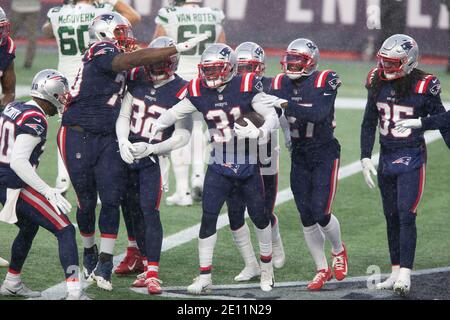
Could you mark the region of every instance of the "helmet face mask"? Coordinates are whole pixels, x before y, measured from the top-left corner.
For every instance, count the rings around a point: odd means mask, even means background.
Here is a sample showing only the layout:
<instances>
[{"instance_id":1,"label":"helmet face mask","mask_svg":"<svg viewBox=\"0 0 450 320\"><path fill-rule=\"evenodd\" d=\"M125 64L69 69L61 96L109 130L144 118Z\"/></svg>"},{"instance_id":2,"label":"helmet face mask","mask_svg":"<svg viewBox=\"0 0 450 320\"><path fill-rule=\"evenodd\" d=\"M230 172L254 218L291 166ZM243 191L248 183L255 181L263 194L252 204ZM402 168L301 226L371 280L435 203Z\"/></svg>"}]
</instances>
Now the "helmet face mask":
<instances>
[{"instance_id":1,"label":"helmet face mask","mask_svg":"<svg viewBox=\"0 0 450 320\"><path fill-rule=\"evenodd\" d=\"M213 44L204 51L201 57L200 62L198 65L199 76L206 87L211 88L217 88L222 86L231 80L236 75L237 69L237 61L235 52L228 46L224 44Z\"/></svg>"},{"instance_id":2,"label":"helmet face mask","mask_svg":"<svg viewBox=\"0 0 450 320\"><path fill-rule=\"evenodd\" d=\"M255 73L260 76L263 76L265 69L265 54L263 48L257 44L253 42L243 42L235 49L238 62L238 68L237 73L240 74L251 73L249 72Z\"/></svg>"},{"instance_id":3,"label":"helmet face mask","mask_svg":"<svg viewBox=\"0 0 450 320\"><path fill-rule=\"evenodd\" d=\"M125 52L129 52L134 50L136 39L134 38L131 25L127 19L121 15L113 11L112 13L104 14L97 16L91 23L89 27L90 44L102 41L107 41L112 42Z\"/></svg>"},{"instance_id":4,"label":"helmet face mask","mask_svg":"<svg viewBox=\"0 0 450 320\"><path fill-rule=\"evenodd\" d=\"M294 40L290 43L287 49L280 62L282 66L283 71L290 79L295 80L300 78L303 76L308 76L317 70L320 54L318 48L315 43L308 39L302 38Z\"/></svg>"},{"instance_id":5,"label":"helmet face mask","mask_svg":"<svg viewBox=\"0 0 450 320\"><path fill-rule=\"evenodd\" d=\"M114 37L116 41L116 44L125 52L132 52L136 43L136 40L133 35L132 31L130 27L126 25L118 25L114 30Z\"/></svg>"},{"instance_id":6,"label":"helmet face mask","mask_svg":"<svg viewBox=\"0 0 450 320\"><path fill-rule=\"evenodd\" d=\"M265 64L259 61L253 60L239 60L238 63L238 68L237 73L240 74L251 73L255 73L260 76L264 75L265 68Z\"/></svg>"},{"instance_id":7,"label":"helmet face mask","mask_svg":"<svg viewBox=\"0 0 450 320\"><path fill-rule=\"evenodd\" d=\"M419 51L418 46L414 39L409 36L402 34L395 34L385 40L377 54L377 69L380 79L386 81L394 80L405 76L411 73L418 64Z\"/></svg>"},{"instance_id":8,"label":"helmet face mask","mask_svg":"<svg viewBox=\"0 0 450 320\"><path fill-rule=\"evenodd\" d=\"M44 100L50 103L55 108L55 112L49 114L52 115L58 113L62 113L69 98L69 87L67 79L59 72L55 70L51 69L45 69L36 74L33 79L30 94L30 96Z\"/></svg>"}]
</instances>

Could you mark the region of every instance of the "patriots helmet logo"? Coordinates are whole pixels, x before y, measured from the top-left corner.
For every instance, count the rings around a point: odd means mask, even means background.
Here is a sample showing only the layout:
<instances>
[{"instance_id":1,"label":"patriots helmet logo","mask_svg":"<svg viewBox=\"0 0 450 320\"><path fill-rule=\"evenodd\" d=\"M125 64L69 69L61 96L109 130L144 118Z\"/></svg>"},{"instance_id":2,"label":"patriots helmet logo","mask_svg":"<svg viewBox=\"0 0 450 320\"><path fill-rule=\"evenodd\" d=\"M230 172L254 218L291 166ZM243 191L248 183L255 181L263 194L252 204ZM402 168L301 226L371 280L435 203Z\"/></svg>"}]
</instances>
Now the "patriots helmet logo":
<instances>
[{"instance_id":1,"label":"patriots helmet logo","mask_svg":"<svg viewBox=\"0 0 450 320\"><path fill-rule=\"evenodd\" d=\"M407 53L413 48L413 44L409 41L405 42L400 46L406 51L404 52L408 52Z\"/></svg>"},{"instance_id":2,"label":"patriots helmet logo","mask_svg":"<svg viewBox=\"0 0 450 320\"><path fill-rule=\"evenodd\" d=\"M393 161L392 163L395 164L402 164L408 166L410 163L412 159L413 158L409 156L406 156L402 157L398 159Z\"/></svg>"},{"instance_id":3,"label":"patriots helmet logo","mask_svg":"<svg viewBox=\"0 0 450 320\"><path fill-rule=\"evenodd\" d=\"M231 51L229 48L225 47L226 48L223 48L220 52L221 55L225 57L228 57L230 55Z\"/></svg>"}]
</instances>

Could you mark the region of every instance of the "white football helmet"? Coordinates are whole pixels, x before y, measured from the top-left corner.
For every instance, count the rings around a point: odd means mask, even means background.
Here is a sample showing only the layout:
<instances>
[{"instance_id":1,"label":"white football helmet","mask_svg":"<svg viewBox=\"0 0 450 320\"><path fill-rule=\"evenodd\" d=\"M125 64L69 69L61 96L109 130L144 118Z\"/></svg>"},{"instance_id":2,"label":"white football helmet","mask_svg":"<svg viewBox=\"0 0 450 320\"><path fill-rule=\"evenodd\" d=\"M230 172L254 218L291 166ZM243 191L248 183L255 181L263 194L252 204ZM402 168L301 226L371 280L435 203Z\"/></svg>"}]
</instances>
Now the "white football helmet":
<instances>
[{"instance_id":1,"label":"white football helmet","mask_svg":"<svg viewBox=\"0 0 450 320\"><path fill-rule=\"evenodd\" d=\"M136 41L133 35L131 23L127 19L117 12L112 12L110 13L102 14L96 17L91 23L89 27L90 44L97 42L106 41L112 42L124 51L127 52L132 51Z\"/></svg>"},{"instance_id":2,"label":"white football helmet","mask_svg":"<svg viewBox=\"0 0 450 320\"><path fill-rule=\"evenodd\" d=\"M159 81L167 79L174 75L178 67L180 56L179 52L167 58L162 62L151 65L145 67L147 74L152 81ZM175 46L176 43L169 37L163 36L155 39L149 44L148 48L163 48Z\"/></svg>"},{"instance_id":3,"label":"white football helmet","mask_svg":"<svg viewBox=\"0 0 450 320\"><path fill-rule=\"evenodd\" d=\"M237 61L235 52L228 45L222 44L211 44L203 53L201 57L200 63L198 66L199 72L199 76L207 87L212 88L218 88L231 80L237 74Z\"/></svg>"},{"instance_id":4,"label":"white football helmet","mask_svg":"<svg viewBox=\"0 0 450 320\"><path fill-rule=\"evenodd\" d=\"M263 76L265 69L265 54L263 48L257 44L253 42L244 42L239 45L236 49L236 53L238 65L237 73L242 74L250 72L253 72L260 76Z\"/></svg>"},{"instance_id":5,"label":"white football helmet","mask_svg":"<svg viewBox=\"0 0 450 320\"><path fill-rule=\"evenodd\" d=\"M280 62L283 68L283 72L291 79L295 80L303 76L308 76L317 70L319 60L320 56L319 50L317 46L313 41L304 38L300 38L295 40L290 43L287 49L285 54Z\"/></svg>"},{"instance_id":6,"label":"white football helmet","mask_svg":"<svg viewBox=\"0 0 450 320\"><path fill-rule=\"evenodd\" d=\"M10 34L10 23L3 9L0 6L0 45L2 45L4 41L8 40L7 39Z\"/></svg>"},{"instance_id":7,"label":"white football helmet","mask_svg":"<svg viewBox=\"0 0 450 320\"><path fill-rule=\"evenodd\" d=\"M419 49L415 40L410 36L402 34L395 34L384 41L377 55L378 65L377 70L381 80L393 80L404 76L412 72L413 69L417 67L419 55Z\"/></svg>"},{"instance_id":8,"label":"white football helmet","mask_svg":"<svg viewBox=\"0 0 450 320\"><path fill-rule=\"evenodd\" d=\"M51 103L56 109L60 113L64 112L65 103L66 105L69 92L69 87L68 82L65 76L59 72L55 70L51 69L46 69L39 72L34 76L31 87L30 96L42 99L47 101Z\"/></svg>"}]
</instances>

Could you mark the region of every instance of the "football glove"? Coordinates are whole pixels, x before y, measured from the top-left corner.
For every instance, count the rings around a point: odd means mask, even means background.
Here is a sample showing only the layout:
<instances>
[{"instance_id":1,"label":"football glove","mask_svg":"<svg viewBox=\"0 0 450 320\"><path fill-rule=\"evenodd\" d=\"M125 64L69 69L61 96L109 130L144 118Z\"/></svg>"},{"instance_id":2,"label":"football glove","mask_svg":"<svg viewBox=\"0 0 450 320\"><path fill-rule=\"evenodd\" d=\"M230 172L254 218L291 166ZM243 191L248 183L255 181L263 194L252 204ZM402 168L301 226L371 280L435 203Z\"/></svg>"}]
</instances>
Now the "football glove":
<instances>
[{"instance_id":1,"label":"football glove","mask_svg":"<svg viewBox=\"0 0 450 320\"><path fill-rule=\"evenodd\" d=\"M366 183L371 189L375 188L375 184L373 180L371 175L377 176L377 172L370 158L363 158L361 161L362 170L364 178Z\"/></svg>"},{"instance_id":2,"label":"football glove","mask_svg":"<svg viewBox=\"0 0 450 320\"><path fill-rule=\"evenodd\" d=\"M418 129L422 127L422 122L420 118L418 119L410 119L400 120L396 122L395 126L395 130L396 130L401 133L404 132L409 129Z\"/></svg>"},{"instance_id":3,"label":"football glove","mask_svg":"<svg viewBox=\"0 0 450 320\"><path fill-rule=\"evenodd\" d=\"M118 144L119 142L119 149L121 157L125 163L132 164L134 160L134 158L132 152L133 150L134 152L133 146L129 140L128 139L122 138L123 139L119 139Z\"/></svg>"},{"instance_id":4,"label":"football glove","mask_svg":"<svg viewBox=\"0 0 450 320\"><path fill-rule=\"evenodd\" d=\"M245 118L243 119L247 124L247 126L242 126L236 123L234 125L234 130L236 134L239 138L246 138L255 139L259 137L261 132L249 119Z\"/></svg>"},{"instance_id":5,"label":"football glove","mask_svg":"<svg viewBox=\"0 0 450 320\"><path fill-rule=\"evenodd\" d=\"M133 147L132 154L135 160L141 159L149 156L154 152L154 148L153 145L145 142L137 142L132 145Z\"/></svg>"},{"instance_id":6,"label":"football glove","mask_svg":"<svg viewBox=\"0 0 450 320\"><path fill-rule=\"evenodd\" d=\"M192 49L198 45L201 42L209 38L208 35L204 34L197 36L190 39L184 42L179 43L176 45L176 49L179 53L191 50Z\"/></svg>"},{"instance_id":7,"label":"football glove","mask_svg":"<svg viewBox=\"0 0 450 320\"><path fill-rule=\"evenodd\" d=\"M149 143L151 143L154 138L159 132L163 130L164 129L157 124L158 123L154 123L151 125L150 134Z\"/></svg>"},{"instance_id":8,"label":"football glove","mask_svg":"<svg viewBox=\"0 0 450 320\"><path fill-rule=\"evenodd\" d=\"M50 203L59 215L62 213L67 215L71 210L72 207L71 204L60 194L64 191L59 189L48 187L42 194Z\"/></svg>"}]
</instances>

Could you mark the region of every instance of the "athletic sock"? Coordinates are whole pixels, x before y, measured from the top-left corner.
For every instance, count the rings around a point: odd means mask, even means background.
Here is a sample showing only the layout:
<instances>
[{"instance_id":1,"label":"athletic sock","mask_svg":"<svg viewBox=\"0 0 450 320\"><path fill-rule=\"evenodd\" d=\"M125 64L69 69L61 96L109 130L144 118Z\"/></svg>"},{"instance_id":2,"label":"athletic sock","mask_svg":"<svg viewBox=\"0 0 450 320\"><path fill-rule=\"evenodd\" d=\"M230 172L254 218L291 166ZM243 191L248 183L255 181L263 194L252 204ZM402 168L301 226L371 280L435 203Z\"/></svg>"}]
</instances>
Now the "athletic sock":
<instances>
[{"instance_id":1,"label":"athletic sock","mask_svg":"<svg viewBox=\"0 0 450 320\"><path fill-rule=\"evenodd\" d=\"M232 230L233 239L241 255L244 260L246 266L256 265L258 264L251 241L249 226L245 223L242 227L236 230Z\"/></svg>"},{"instance_id":2,"label":"athletic sock","mask_svg":"<svg viewBox=\"0 0 450 320\"><path fill-rule=\"evenodd\" d=\"M105 253L112 255L113 255L116 239L117 235L113 235L107 234L109 235L103 234L101 236L100 248L100 252Z\"/></svg>"},{"instance_id":3,"label":"athletic sock","mask_svg":"<svg viewBox=\"0 0 450 320\"><path fill-rule=\"evenodd\" d=\"M337 254L343 251L344 250L342 245L341 234L340 226L339 222L336 217L332 214L331 215L330 220L328 224L324 227L320 227L328 241L330 241L332 248L332 252L333 254Z\"/></svg>"},{"instance_id":4,"label":"athletic sock","mask_svg":"<svg viewBox=\"0 0 450 320\"><path fill-rule=\"evenodd\" d=\"M214 234L208 237L203 239L199 238L198 241L199 260L200 264L200 273L203 274L211 273L213 256L214 249L217 239L217 233L214 233Z\"/></svg>"},{"instance_id":5,"label":"athletic sock","mask_svg":"<svg viewBox=\"0 0 450 320\"><path fill-rule=\"evenodd\" d=\"M303 227L303 231L306 243L309 250L315 263L317 270L328 269L328 265L324 250L325 237L320 228L318 224L313 225L308 227Z\"/></svg>"},{"instance_id":6,"label":"athletic sock","mask_svg":"<svg viewBox=\"0 0 450 320\"><path fill-rule=\"evenodd\" d=\"M270 262L272 258L272 241L271 224L269 223L264 229L260 229L255 226L255 230L257 238L258 238L260 253L260 258L261 262L266 263Z\"/></svg>"},{"instance_id":7,"label":"athletic sock","mask_svg":"<svg viewBox=\"0 0 450 320\"><path fill-rule=\"evenodd\" d=\"M10 268L9 268L7 273L5 279L10 282L17 283L21 282L21 273L20 271L16 271Z\"/></svg>"},{"instance_id":8,"label":"athletic sock","mask_svg":"<svg viewBox=\"0 0 450 320\"><path fill-rule=\"evenodd\" d=\"M83 246L85 249L89 249L93 247L95 244L95 233L91 233L93 234L81 234L81 235Z\"/></svg>"},{"instance_id":9,"label":"athletic sock","mask_svg":"<svg viewBox=\"0 0 450 320\"><path fill-rule=\"evenodd\" d=\"M148 262L146 278L158 278L159 267L159 263L157 262Z\"/></svg>"}]
</instances>

